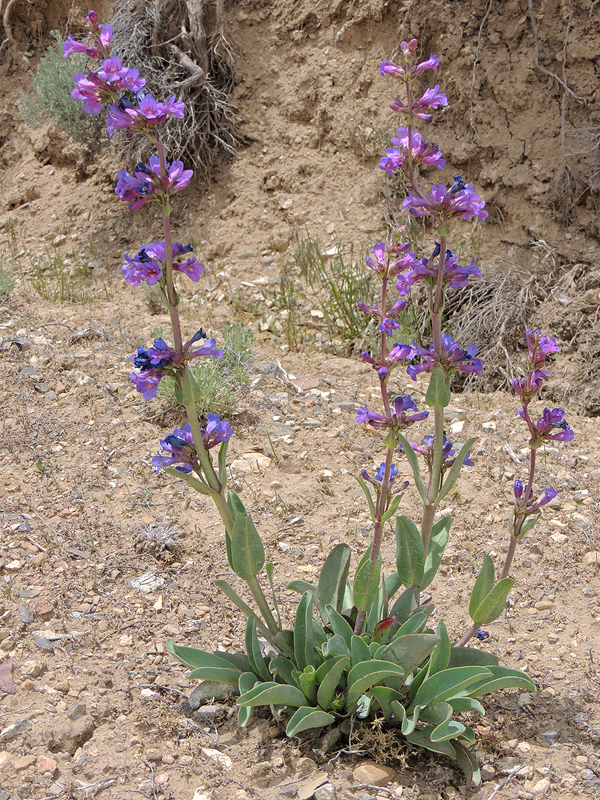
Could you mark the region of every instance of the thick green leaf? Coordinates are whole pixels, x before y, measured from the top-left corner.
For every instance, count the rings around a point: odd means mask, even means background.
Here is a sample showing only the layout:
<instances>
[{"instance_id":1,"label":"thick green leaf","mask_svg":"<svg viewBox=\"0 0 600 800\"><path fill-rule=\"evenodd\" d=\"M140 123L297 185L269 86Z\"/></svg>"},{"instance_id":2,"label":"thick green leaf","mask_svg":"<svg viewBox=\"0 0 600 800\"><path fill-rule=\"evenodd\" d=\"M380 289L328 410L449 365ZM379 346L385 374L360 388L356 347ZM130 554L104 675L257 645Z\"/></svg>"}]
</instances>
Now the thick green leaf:
<instances>
[{"instance_id":1,"label":"thick green leaf","mask_svg":"<svg viewBox=\"0 0 600 800\"><path fill-rule=\"evenodd\" d=\"M366 633L373 633L378 624L387 616L388 612L387 594L385 592L384 582L381 581L376 595L367 614L363 631Z\"/></svg>"},{"instance_id":2,"label":"thick green leaf","mask_svg":"<svg viewBox=\"0 0 600 800\"><path fill-rule=\"evenodd\" d=\"M430 381L425 398L425 403L431 407L437 406L446 407L450 404L451 398L450 392L448 386L448 380L445 374L443 367L440 365L435 368L431 374Z\"/></svg>"},{"instance_id":3,"label":"thick green leaf","mask_svg":"<svg viewBox=\"0 0 600 800\"><path fill-rule=\"evenodd\" d=\"M176 645L172 639L167 639L166 646L168 652L188 667L193 668L232 668L231 662L218 655L200 649L189 647ZM242 670L235 668L239 674Z\"/></svg>"},{"instance_id":4,"label":"thick green leaf","mask_svg":"<svg viewBox=\"0 0 600 800\"><path fill-rule=\"evenodd\" d=\"M433 729L430 725L429 727L419 729L410 734L406 737L408 742L412 744L435 753L440 754L456 759L456 752L453 744L448 741L431 742L430 735Z\"/></svg>"},{"instance_id":5,"label":"thick green leaf","mask_svg":"<svg viewBox=\"0 0 600 800\"><path fill-rule=\"evenodd\" d=\"M239 676L239 693L241 695L253 689L256 684L261 682L256 680L256 675L250 671ZM252 707L238 707L238 722L243 728L247 725L252 713Z\"/></svg>"},{"instance_id":6,"label":"thick green leaf","mask_svg":"<svg viewBox=\"0 0 600 800\"><path fill-rule=\"evenodd\" d=\"M171 467L166 467L162 470L171 476L172 476L183 480L197 492L204 495L214 495L215 492L191 473L186 473Z\"/></svg>"},{"instance_id":7,"label":"thick green leaf","mask_svg":"<svg viewBox=\"0 0 600 800\"><path fill-rule=\"evenodd\" d=\"M325 657L339 655L345 655L350 656L351 652L350 648L346 642L346 639L341 634L334 634L321 648L322 652Z\"/></svg>"},{"instance_id":8,"label":"thick green leaf","mask_svg":"<svg viewBox=\"0 0 600 800\"><path fill-rule=\"evenodd\" d=\"M391 704L394 715L397 721L401 726L401 731L404 736L409 736L415 729L420 717L421 708L419 706L415 707L412 716L408 716L404 707L401 703L396 700L392 700Z\"/></svg>"},{"instance_id":9,"label":"thick green leaf","mask_svg":"<svg viewBox=\"0 0 600 800\"><path fill-rule=\"evenodd\" d=\"M353 633L352 628L345 618L330 605L329 604L326 608L330 626L335 634L342 636L350 649Z\"/></svg>"},{"instance_id":10,"label":"thick green leaf","mask_svg":"<svg viewBox=\"0 0 600 800\"><path fill-rule=\"evenodd\" d=\"M237 514L234 518L234 522L231 534L231 552L234 572L242 579L246 579L259 573L265 564L265 553L262 541L254 525L252 518L248 515Z\"/></svg>"},{"instance_id":11,"label":"thick green leaf","mask_svg":"<svg viewBox=\"0 0 600 800\"><path fill-rule=\"evenodd\" d=\"M408 710L417 704L423 707L431 703L438 703L452 698L460 694L465 694L468 687L484 677L491 677L490 667L472 667L468 666L448 669L437 673L425 679L416 694Z\"/></svg>"},{"instance_id":12,"label":"thick green leaf","mask_svg":"<svg viewBox=\"0 0 600 800\"><path fill-rule=\"evenodd\" d=\"M450 527L452 523L452 517L446 516L433 525L430 540L427 556L425 557L424 573L421 589L427 588L433 581L439 569L444 552L449 536Z\"/></svg>"},{"instance_id":13,"label":"thick green leaf","mask_svg":"<svg viewBox=\"0 0 600 800\"><path fill-rule=\"evenodd\" d=\"M369 547L363 556L356 570L353 586L353 592L354 604L359 612L365 611L369 608L377 593L379 587L381 568L381 553L373 563L370 559L371 548Z\"/></svg>"},{"instance_id":14,"label":"thick green leaf","mask_svg":"<svg viewBox=\"0 0 600 800\"><path fill-rule=\"evenodd\" d=\"M303 672L294 671L294 678L296 683L302 691L310 704L314 705L317 701L317 682L315 669L311 666L307 666Z\"/></svg>"},{"instance_id":15,"label":"thick green leaf","mask_svg":"<svg viewBox=\"0 0 600 800\"><path fill-rule=\"evenodd\" d=\"M186 367L184 371L183 394L183 405L187 407L195 404L199 396L199 390L194 377L192 370Z\"/></svg>"},{"instance_id":16,"label":"thick green leaf","mask_svg":"<svg viewBox=\"0 0 600 800\"><path fill-rule=\"evenodd\" d=\"M462 446L452 465L434 502L436 506L439 505L440 501L444 498L457 482L463 463L466 459L471 449L476 442L478 438L471 438Z\"/></svg>"},{"instance_id":17,"label":"thick green leaf","mask_svg":"<svg viewBox=\"0 0 600 800\"><path fill-rule=\"evenodd\" d=\"M456 720L450 719L438 725L430 735L430 741L434 742L445 741L459 737L466 731L466 726Z\"/></svg>"},{"instance_id":18,"label":"thick green leaf","mask_svg":"<svg viewBox=\"0 0 600 800\"><path fill-rule=\"evenodd\" d=\"M388 598L392 598L394 594L398 591L402 584L402 582L399 577L397 571L393 571L384 581L384 585Z\"/></svg>"},{"instance_id":19,"label":"thick green leaf","mask_svg":"<svg viewBox=\"0 0 600 800\"><path fill-rule=\"evenodd\" d=\"M532 530L539 519L541 515L537 515L525 521L522 527L518 537L519 540L523 539L526 534Z\"/></svg>"},{"instance_id":20,"label":"thick green leaf","mask_svg":"<svg viewBox=\"0 0 600 800\"><path fill-rule=\"evenodd\" d=\"M229 583L223 579L215 580L215 583L224 593L244 614L248 618L255 618L258 627L260 628L262 635L266 637L268 641L272 641L268 629L257 613L240 597Z\"/></svg>"},{"instance_id":21,"label":"thick green leaf","mask_svg":"<svg viewBox=\"0 0 600 800\"><path fill-rule=\"evenodd\" d=\"M420 717L421 721L427 722L435 726L438 726L448 721L452 717L453 709L451 705L444 702L432 704L421 710Z\"/></svg>"},{"instance_id":22,"label":"thick green leaf","mask_svg":"<svg viewBox=\"0 0 600 800\"><path fill-rule=\"evenodd\" d=\"M315 639L312 621L313 597L312 593L308 590L303 596L298 606L295 618L294 633L294 654L297 667L301 671L308 666L315 666L315 651L314 653Z\"/></svg>"},{"instance_id":23,"label":"thick green leaf","mask_svg":"<svg viewBox=\"0 0 600 800\"><path fill-rule=\"evenodd\" d=\"M227 505L231 515L233 519L239 514L246 516L248 513L242 501L237 494L233 490L229 490L227 496Z\"/></svg>"},{"instance_id":24,"label":"thick green leaf","mask_svg":"<svg viewBox=\"0 0 600 800\"><path fill-rule=\"evenodd\" d=\"M426 488L421 478L420 468L417 456L406 438L402 434L398 434L398 439L402 446L402 450L406 456L412 471L416 487L423 502L425 502L427 498Z\"/></svg>"},{"instance_id":25,"label":"thick green leaf","mask_svg":"<svg viewBox=\"0 0 600 800\"><path fill-rule=\"evenodd\" d=\"M418 634L406 634L396 639L387 646L381 655L381 660L391 661L402 667L407 676L426 659L434 649L440 641L440 637L436 634L430 634L420 633Z\"/></svg>"},{"instance_id":26,"label":"thick green leaf","mask_svg":"<svg viewBox=\"0 0 600 800\"><path fill-rule=\"evenodd\" d=\"M390 638L390 634L395 624L395 621L393 617L387 617L379 622L374 628L372 636L372 643L370 648L374 658L373 646L381 646L383 649L388 643Z\"/></svg>"},{"instance_id":27,"label":"thick green leaf","mask_svg":"<svg viewBox=\"0 0 600 800\"><path fill-rule=\"evenodd\" d=\"M447 666L451 668L462 666L498 666L498 658L493 654L483 650L479 650L475 648L463 647L452 647L449 662Z\"/></svg>"},{"instance_id":28,"label":"thick green leaf","mask_svg":"<svg viewBox=\"0 0 600 800\"><path fill-rule=\"evenodd\" d=\"M481 776L479 767L475 758L471 752L460 742L455 740L453 743L456 751L456 759L458 764L465 776L468 788L481 785Z\"/></svg>"},{"instance_id":29,"label":"thick green leaf","mask_svg":"<svg viewBox=\"0 0 600 800\"><path fill-rule=\"evenodd\" d=\"M399 493L394 495L389 507L382 517L382 523L387 522L396 512L404 495L403 491Z\"/></svg>"},{"instance_id":30,"label":"thick green leaf","mask_svg":"<svg viewBox=\"0 0 600 800\"><path fill-rule=\"evenodd\" d=\"M273 677L279 677L284 683L298 686L292 674L296 671L293 662L284 656L280 655L272 659L269 664L269 669Z\"/></svg>"},{"instance_id":31,"label":"thick green leaf","mask_svg":"<svg viewBox=\"0 0 600 800\"><path fill-rule=\"evenodd\" d=\"M302 594L309 592L312 594L314 605L318 605L318 590L316 585L301 579L297 579L290 582L286 585L286 589Z\"/></svg>"},{"instance_id":32,"label":"thick green leaf","mask_svg":"<svg viewBox=\"0 0 600 800\"><path fill-rule=\"evenodd\" d=\"M473 615L479 607L484 598L486 597L493 587L495 574L493 561L489 555L484 554L483 559L483 564L473 587L469 604L469 614L473 620Z\"/></svg>"},{"instance_id":33,"label":"thick green leaf","mask_svg":"<svg viewBox=\"0 0 600 800\"><path fill-rule=\"evenodd\" d=\"M471 697L480 697L488 693L508 688L519 688L532 691L536 691L535 683L525 673L507 668L496 666L490 666L486 668L492 675L488 677L483 676L480 680L468 687L467 695Z\"/></svg>"},{"instance_id":34,"label":"thick green leaf","mask_svg":"<svg viewBox=\"0 0 600 800\"><path fill-rule=\"evenodd\" d=\"M190 671L187 677L190 679L200 679L237 686L240 673L236 668L230 666L226 667L202 667L196 668Z\"/></svg>"},{"instance_id":35,"label":"thick green leaf","mask_svg":"<svg viewBox=\"0 0 600 800\"><path fill-rule=\"evenodd\" d=\"M483 600L472 618L475 623L482 625L490 623L501 616L505 606L507 597L515 583L515 579L505 578L498 582Z\"/></svg>"},{"instance_id":36,"label":"thick green leaf","mask_svg":"<svg viewBox=\"0 0 600 800\"><path fill-rule=\"evenodd\" d=\"M339 613L342 609L345 589L349 571L351 550L347 544L339 544L331 551L324 564L318 581L318 604L319 612L324 623L328 623L328 616L326 608L328 604L334 607Z\"/></svg>"},{"instance_id":37,"label":"thick green leaf","mask_svg":"<svg viewBox=\"0 0 600 800\"><path fill-rule=\"evenodd\" d=\"M221 657L230 664L238 669L243 673L251 672L252 669L250 661L246 655L238 653L230 653L222 651L216 651L214 655Z\"/></svg>"},{"instance_id":38,"label":"thick green leaf","mask_svg":"<svg viewBox=\"0 0 600 800\"><path fill-rule=\"evenodd\" d=\"M438 634L440 637L440 641L431 656L429 667L429 676L446 669L448 666L451 650L451 644L445 623L441 620L438 624Z\"/></svg>"},{"instance_id":39,"label":"thick green leaf","mask_svg":"<svg viewBox=\"0 0 600 800\"><path fill-rule=\"evenodd\" d=\"M330 714L318 708L303 706L296 711L289 721L286 730L286 735L290 737L294 736L303 731L327 726L334 722L335 718Z\"/></svg>"},{"instance_id":40,"label":"thick green leaf","mask_svg":"<svg viewBox=\"0 0 600 800\"><path fill-rule=\"evenodd\" d=\"M218 460L218 474L219 482L223 488L227 483L226 462L226 456L229 442L228 438L227 440L222 441L219 449Z\"/></svg>"},{"instance_id":41,"label":"thick green leaf","mask_svg":"<svg viewBox=\"0 0 600 800\"><path fill-rule=\"evenodd\" d=\"M241 707L249 706L253 707L265 705L284 705L290 707L299 707L305 704L306 699L302 691L295 686L270 682L262 682L257 686L241 695L236 701L237 705Z\"/></svg>"},{"instance_id":42,"label":"thick green leaf","mask_svg":"<svg viewBox=\"0 0 600 800\"><path fill-rule=\"evenodd\" d=\"M253 671L257 677L267 682L271 680L271 675L261 651L256 628L256 623L254 618L250 618L247 622L245 637L245 645L247 654Z\"/></svg>"},{"instance_id":43,"label":"thick green leaf","mask_svg":"<svg viewBox=\"0 0 600 800\"><path fill-rule=\"evenodd\" d=\"M327 641L328 637L321 623L317 618L313 617L312 620L312 624L315 642L314 643L317 648L319 647Z\"/></svg>"},{"instance_id":44,"label":"thick green leaf","mask_svg":"<svg viewBox=\"0 0 600 800\"><path fill-rule=\"evenodd\" d=\"M422 611L419 611L410 616L394 635L392 642L399 637L407 634L420 633L427 623L428 618L428 614Z\"/></svg>"},{"instance_id":45,"label":"thick green leaf","mask_svg":"<svg viewBox=\"0 0 600 800\"><path fill-rule=\"evenodd\" d=\"M327 710L330 706L336 694L341 677L344 671L350 668L350 660L348 656L341 656L337 658L331 659L319 668L319 673L326 664L331 662L330 666L322 678L319 675L319 686L317 694L317 703L322 709Z\"/></svg>"},{"instance_id":46,"label":"thick green leaf","mask_svg":"<svg viewBox=\"0 0 600 800\"><path fill-rule=\"evenodd\" d=\"M421 535L415 524L408 516L403 515L396 518L396 564L399 577L405 586L420 586L423 582L425 557Z\"/></svg>"},{"instance_id":47,"label":"thick green leaf","mask_svg":"<svg viewBox=\"0 0 600 800\"><path fill-rule=\"evenodd\" d=\"M457 697L449 700L449 703L455 713L474 712L484 715L485 714L485 710L479 701L470 697Z\"/></svg>"},{"instance_id":48,"label":"thick green leaf","mask_svg":"<svg viewBox=\"0 0 600 800\"><path fill-rule=\"evenodd\" d=\"M389 661L377 660L371 660L354 665L348 675L348 687L347 702L348 706L352 706L364 693L372 687L388 678L393 677L403 678L405 674L403 668Z\"/></svg>"},{"instance_id":49,"label":"thick green leaf","mask_svg":"<svg viewBox=\"0 0 600 800\"><path fill-rule=\"evenodd\" d=\"M352 665L355 666L366 661L370 661L371 657L371 653L368 645L361 636L353 635L351 641L351 651Z\"/></svg>"},{"instance_id":50,"label":"thick green leaf","mask_svg":"<svg viewBox=\"0 0 600 800\"><path fill-rule=\"evenodd\" d=\"M356 479L363 491L368 502L372 520L374 521L376 518L376 510L372 495L370 490L367 484L364 479L358 476L355 476Z\"/></svg>"},{"instance_id":51,"label":"thick green leaf","mask_svg":"<svg viewBox=\"0 0 600 800\"><path fill-rule=\"evenodd\" d=\"M294 632L291 630L280 630L273 638L273 642L276 648L280 649L288 658L293 659L294 655Z\"/></svg>"},{"instance_id":52,"label":"thick green leaf","mask_svg":"<svg viewBox=\"0 0 600 800\"><path fill-rule=\"evenodd\" d=\"M390 610L390 616L395 616L399 624L403 624L417 608L419 603L419 589L415 586L408 586L397 599Z\"/></svg>"},{"instance_id":53,"label":"thick green leaf","mask_svg":"<svg viewBox=\"0 0 600 800\"><path fill-rule=\"evenodd\" d=\"M384 686L373 686L370 691L370 692L379 704L386 720L390 720L392 713L392 701L395 700L400 704L402 703L403 695L398 691L390 687Z\"/></svg>"}]
</instances>

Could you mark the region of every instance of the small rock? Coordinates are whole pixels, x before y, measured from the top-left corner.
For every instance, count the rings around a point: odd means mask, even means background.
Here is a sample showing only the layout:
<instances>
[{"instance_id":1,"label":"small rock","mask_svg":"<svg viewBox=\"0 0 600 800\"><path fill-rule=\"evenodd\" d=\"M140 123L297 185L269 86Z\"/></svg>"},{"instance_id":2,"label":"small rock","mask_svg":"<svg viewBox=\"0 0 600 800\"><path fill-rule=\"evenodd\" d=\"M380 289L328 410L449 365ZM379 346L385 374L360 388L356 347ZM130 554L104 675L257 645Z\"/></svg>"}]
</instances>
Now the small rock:
<instances>
[{"instance_id":1,"label":"small rock","mask_svg":"<svg viewBox=\"0 0 600 800\"><path fill-rule=\"evenodd\" d=\"M30 725L27 719L24 719L19 722L9 726L0 732L0 742L9 740L15 737L30 727Z\"/></svg>"},{"instance_id":2,"label":"small rock","mask_svg":"<svg viewBox=\"0 0 600 800\"><path fill-rule=\"evenodd\" d=\"M35 678L39 677L45 669L41 662L34 660L30 660L23 662L20 668L20 673L22 677L26 677Z\"/></svg>"},{"instance_id":3,"label":"small rock","mask_svg":"<svg viewBox=\"0 0 600 800\"><path fill-rule=\"evenodd\" d=\"M210 748L201 748L202 754L209 758L210 758L223 766L225 769L230 770L233 764L231 758L220 751Z\"/></svg>"},{"instance_id":4,"label":"small rock","mask_svg":"<svg viewBox=\"0 0 600 800\"><path fill-rule=\"evenodd\" d=\"M4 568L9 571L18 571L21 567L21 562L18 560L14 560L6 564Z\"/></svg>"},{"instance_id":5,"label":"small rock","mask_svg":"<svg viewBox=\"0 0 600 800\"><path fill-rule=\"evenodd\" d=\"M160 698L160 694L157 692L149 688L143 688L140 692L141 699L148 700L155 700Z\"/></svg>"},{"instance_id":6,"label":"small rock","mask_svg":"<svg viewBox=\"0 0 600 800\"><path fill-rule=\"evenodd\" d=\"M13 769L17 772L27 769L31 766L36 763L36 756L32 755L26 755L16 759L12 763Z\"/></svg>"},{"instance_id":7,"label":"small rock","mask_svg":"<svg viewBox=\"0 0 600 800\"><path fill-rule=\"evenodd\" d=\"M60 692L67 695L70 690L70 685L69 681L66 679L62 681L55 685L55 689Z\"/></svg>"},{"instance_id":8,"label":"small rock","mask_svg":"<svg viewBox=\"0 0 600 800\"><path fill-rule=\"evenodd\" d=\"M353 773L354 781L358 783L364 783L379 786L384 786L394 779L396 773L392 768L385 766L379 765L374 762L364 762L354 769Z\"/></svg>"},{"instance_id":9,"label":"small rock","mask_svg":"<svg viewBox=\"0 0 600 800\"><path fill-rule=\"evenodd\" d=\"M84 716L87 712L85 703L77 703L70 708L67 712L67 716L74 721Z\"/></svg>"},{"instance_id":10,"label":"small rock","mask_svg":"<svg viewBox=\"0 0 600 800\"><path fill-rule=\"evenodd\" d=\"M535 608L540 611L549 610L554 608L554 601L548 598L549 599L543 599L535 603Z\"/></svg>"},{"instance_id":11,"label":"small rock","mask_svg":"<svg viewBox=\"0 0 600 800\"><path fill-rule=\"evenodd\" d=\"M551 539L554 543L559 544L563 544L567 542L568 541L568 537L564 534L559 533L555 533L550 536Z\"/></svg>"},{"instance_id":12,"label":"small rock","mask_svg":"<svg viewBox=\"0 0 600 800\"><path fill-rule=\"evenodd\" d=\"M146 759L151 762L155 762L156 763L161 762L162 758L162 754L161 750L154 748L149 748L145 753Z\"/></svg>"},{"instance_id":13,"label":"small rock","mask_svg":"<svg viewBox=\"0 0 600 800\"><path fill-rule=\"evenodd\" d=\"M547 778L543 778L534 785L531 790L535 799L541 797L547 793L551 787L551 781Z\"/></svg>"},{"instance_id":14,"label":"small rock","mask_svg":"<svg viewBox=\"0 0 600 800\"><path fill-rule=\"evenodd\" d=\"M578 490L573 492L572 496L575 501L578 502L582 501L588 497L590 492L586 489L581 489L583 490Z\"/></svg>"},{"instance_id":15,"label":"small rock","mask_svg":"<svg viewBox=\"0 0 600 800\"><path fill-rule=\"evenodd\" d=\"M584 555L584 563L589 565L593 565L600 566L600 551L590 551Z\"/></svg>"},{"instance_id":16,"label":"small rock","mask_svg":"<svg viewBox=\"0 0 600 800\"><path fill-rule=\"evenodd\" d=\"M47 773L54 775L58 765L56 760L48 756L39 756L37 760L37 771L42 774Z\"/></svg>"},{"instance_id":17,"label":"small rock","mask_svg":"<svg viewBox=\"0 0 600 800\"><path fill-rule=\"evenodd\" d=\"M170 777L169 773L165 772L166 773L161 773L155 777L155 784L159 786L163 786L167 784L169 781Z\"/></svg>"},{"instance_id":18,"label":"small rock","mask_svg":"<svg viewBox=\"0 0 600 800\"><path fill-rule=\"evenodd\" d=\"M13 694L15 691L15 684L12 676L13 664L10 660L0 665L0 691L1 691L7 694Z\"/></svg>"},{"instance_id":19,"label":"small rock","mask_svg":"<svg viewBox=\"0 0 600 800\"><path fill-rule=\"evenodd\" d=\"M192 800L211 800L211 793L205 791L203 787L200 787L196 789Z\"/></svg>"},{"instance_id":20,"label":"small rock","mask_svg":"<svg viewBox=\"0 0 600 800\"><path fill-rule=\"evenodd\" d=\"M197 711L196 716L200 722L201 721L214 723L217 719L227 713L227 707L223 705L215 704L201 706Z\"/></svg>"},{"instance_id":21,"label":"small rock","mask_svg":"<svg viewBox=\"0 0 600 800\"><path fill-rule=\"evenodd\" d=\"M14 758L13 754L6 751L0 751L0 774L4 769Z\"/></svg>"},{"instance_id":22,"label":"small rock","mask_svg":"<svg viewBox=\"0 0 600 800\"><path fill-rule=\"evenodd\" d=\"M299 778L303 778L307 776L316 770L317 766L314 760L310 758L306 757L302 757L298 759L296 767L296 771Z\"/></svg>"},{"instance_id":23,"label":"small rock","mask_svg":"<svg viewBox=\"0 0 600 800\"><path fill-rule=\"evenodd\" d=\"M64 244L67 240L67 236L65 235L58 235L52 239L51 243L53 247L58 247Z\"/></svg>"},{"instance_id":24,"label":"small rock","mask_svg":"<svg viewBox=\"0 0 600 800\"><path fill-rule=\"evenodd\" d=\"M457 435L462 433L465 425L465 420L459 420L452 423L449 427L450 433L453 435Z\"/></svg>"},{"instance_id":25,"label":"small rock","mask_svg":"<svg viewBox=\"0 0 600 800\"><path fill-rule=\"evenodd\" d=\"M34 641L35 645L40 649L47 651L54 654L54 649L51 643L47 638L40 636L35 636Z\"/></svg>"},{"instance_id":26,"label":"small rock","mask_svg":"<svg viewBox=\"0 0 600 800\"><path fill-rule=\"evenodd\" d=\"M272 463L271 458L262 454L253 452L244 454L241 459L235 459L231 464L231 470L244 473L249 473L260 472L270 467Z\"/></svg>"},{"instance_id":27,"label":"small rock","mask_svg":"<svg viewBox=\"0 0 600 800\"><path fill-rule=\"evenodd\" d=\"M314 795L315 800L336 800L336 794L334 786L330 783L326 783L316 789Z\"/></svg>"},{"instance_id":28,"label":"small rock","mask_svg":"<svg viewBox=\"0 0 600 800\"><path fill-rule=\"evenodd\" d=\"M489 432L493 432L497 430L497 426L495 422L486 422L481 424L483 425L481 426L483 430Z\"/></svg>"},{"instance_id":29,"label":"small rock","mask_svg":"<svg viewBox=\"0 0 600 800\"><path fill-rule=\"evenodd\" d=\"M142 575L135 579L127 582L127 586L135 591L138 591L144 593L150 593L155 591L164 585L165 581L162 577L158 576L152 572L145 572Z\"/></svg>"},{"instance_id":30,"label":"small rock","mask_svg":"<svg viewBox=\"0 0 600 800\"><path fill-rule=\"evenodd\" d=\"M572 522L574 526L579 529L585 529L592 526L592 521L585 516L577 512L574 512L571 517ZM8 564L6 568L8 569Z\"/></svg>"},{"instance_id":31,"label":"small rock","mask_svg":"<svg viewBox=\"0 0 600 800\"><path fill-rule=\"evenodd\" d=\"M483 782L486 782L494 780L496 774L495 770L492 765L488 764L481 765L480 771L481 777Z\"/></svg>"}]
</instances>

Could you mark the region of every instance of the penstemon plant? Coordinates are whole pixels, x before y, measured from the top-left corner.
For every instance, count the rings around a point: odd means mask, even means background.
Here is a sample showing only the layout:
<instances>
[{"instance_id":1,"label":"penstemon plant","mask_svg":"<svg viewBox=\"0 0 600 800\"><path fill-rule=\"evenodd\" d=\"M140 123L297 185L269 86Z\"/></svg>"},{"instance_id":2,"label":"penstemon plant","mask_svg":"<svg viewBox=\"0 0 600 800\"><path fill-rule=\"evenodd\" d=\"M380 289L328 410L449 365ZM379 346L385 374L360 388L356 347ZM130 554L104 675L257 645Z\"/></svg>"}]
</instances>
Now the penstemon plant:
<instances>
[{"instance_id":1,"label":"penstemon plant","mask_svg":"<svg viewBox=\"0 0 600 800\"><path fill-rule=\"evenodd\" d=\"M372 476L364 469L357 479L364 492L373 522L372 541L351 574L351 549L339 543L324 561L317 584L295 579L286 587L301 593L291 628L283 625L274 586L274 563L267 563L262 540L240 497L227 487L227 446L233 430L214 413L202 424L196 412L197 388L190 365L193 359L223 355L201 329L184 342L174 278L179 272L196 282L205 268L191 255L192 247L171 241L172 196L189 184L192 174L180 161L167 162L159 127L168 115L183 116L185 107L172 96L163 103L145 93L137 70L125 67L110 52L112 30L90 10L86 21L90 34L84 44L68 38L64 54L83 53L101 62L95 72L77 73L73 93L93 115L106 110L109 136L118 128L149 138L158 155L128 171L119 172L115 192L134 210L151 201L161 214L164 240L144 246L121 266L126 281L133 286L156 284L165 297L171 321L173 345L157 338L150 348L138 347L131 380L146 400L153 398L164 375L173 377L177 399L185 407L187 422L161 441L163 454L153 457L153 466L185 481L194 490L213 499L224 524L227 560L233 572L247 584L250 597L246 601L227 580L215 583L246 617L245 653L211 652L167 642L169 652L192 669L188 676L213 682L238 695L239 724L248 724L254 706L270 706L279 719L287 718L286 735L319 735L316 752L326 753L361 720L378 719L412 744L456 759L470 784L480 782L479 769L468 745L476 739L473 729L454 716L463 712L485 713L478 697L508 687L536 689L528 675L499 665L495 655L466 646L472 638L487 638L481 628L501 616L514 581L509 575L517 544L537 522L539 510L557 494L552 488L536 499L534 485L537 449L547 440L568 441L574 437L562 409L545 410L535 423L530 408L548 374L545 357L559 350L554 338L527 330L528 368L525 377L515 379L514 388L523 405L519 413L531 435L528 475L515 482L509 546L500 577L496 582L494 565L487 553L472 591L468 609L473 624L454 642L442 620L431 626L434 605L421 599L438 572L451 527L451 517L436 518L441 503L454 486L476 440L471 438L456 450L444 433L444 409L450 404L450 381L455 372L481 374L483 363L474 344L463 350L442 328L447 289L462 289L481 274L474 262L462 266L448 244L456 220L486 219L485 202L457 175L450 187L440 183L424 192L419 171L427 165L442 169L447 165L438 146L429 144L414 127L416 120L429 121L433 111L449 102L437 85L419 96L416 83L424 72L438 69L438 58L417 61L417 39L401 43L402 66L384 62L379 72L398 81L403 94L390 105L404 120L379 166L389 175L401 170L411 187L402 209L416 217L430 216L439 237L428 257L418 257L401 227L373 247L365 262L381 281L380 303L358 308L376 322L381 340L376 352L361 354L379 375L381 411L358 408L356 421L381 431L384 459ZM392 341L411 286L419 281L426 287L433 342L428 348ZM410 396L389 397L389 375L401 368L415 381L420 373L430 374L424 410L419 411ZM397 511L406 485L394 458L409 469L423 506L419 524ZM381 549L385 524L395 519L396 564L385 571ZM404 437L409 427L432 416L433 432L416 444ZM270 591L265 595L263 571Z\"/></svg>"}]
</instances>

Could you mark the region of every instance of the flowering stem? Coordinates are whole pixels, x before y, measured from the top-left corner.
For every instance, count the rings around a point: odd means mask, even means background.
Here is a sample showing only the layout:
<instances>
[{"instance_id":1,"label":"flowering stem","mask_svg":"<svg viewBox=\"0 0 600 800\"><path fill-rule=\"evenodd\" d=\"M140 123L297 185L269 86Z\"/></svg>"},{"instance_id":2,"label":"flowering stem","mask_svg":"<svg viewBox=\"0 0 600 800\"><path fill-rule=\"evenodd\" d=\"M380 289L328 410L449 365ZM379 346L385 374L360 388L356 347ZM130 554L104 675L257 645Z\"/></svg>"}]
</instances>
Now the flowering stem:
<instances>
[{"instance_id":1,"label":"flowering stem","mask_svg":"<svg viewBox=\"0 0 600 800\"><path fill-rule=\"evenodd\" d=\"M513 532L511 536L507 553L500 578L502 579L508 577L523 524L525 520L525 516L520 515L519 517L514 519L513 528ZM533 493L533 481L535 473L536 459L537 450L534 448L530 448L530 466L527 486L524 491L525 504L529 501ZM527 420L530 418L525 407L525 415Z\"/></svg>"},{"instance_id":2,"label":"flowering stem","mask_svg":"<svg viewBox=\"0 0 600 800\"><path fill-rule=\"evenodd\" d=\"M271 634L276 635L280 630L269 607L256 575L253 575L245 579L254 599L257 604Z\"/></svg>"}]
</instances>

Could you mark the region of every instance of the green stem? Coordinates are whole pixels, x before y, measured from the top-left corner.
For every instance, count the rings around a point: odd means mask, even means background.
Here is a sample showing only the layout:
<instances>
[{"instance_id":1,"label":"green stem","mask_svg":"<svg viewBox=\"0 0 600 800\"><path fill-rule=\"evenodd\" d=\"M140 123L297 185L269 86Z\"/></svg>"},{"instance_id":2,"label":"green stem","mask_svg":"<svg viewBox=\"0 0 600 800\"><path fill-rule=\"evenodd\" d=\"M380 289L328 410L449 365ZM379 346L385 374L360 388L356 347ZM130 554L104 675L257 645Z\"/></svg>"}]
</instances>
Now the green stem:
<instances>
[{"instance_id":1,"label":"green stem","mask_svg":"<svg viewBox=\"0 0 600 800\"><path fill-rule=\"evenodd\" d=\"M274 618L267 601L261 588L256 575L254 575L246 579L246 581L254 599L257 604L265 622L271 634L276 635L280 630Z\"/></svg>"}]
</instances>

